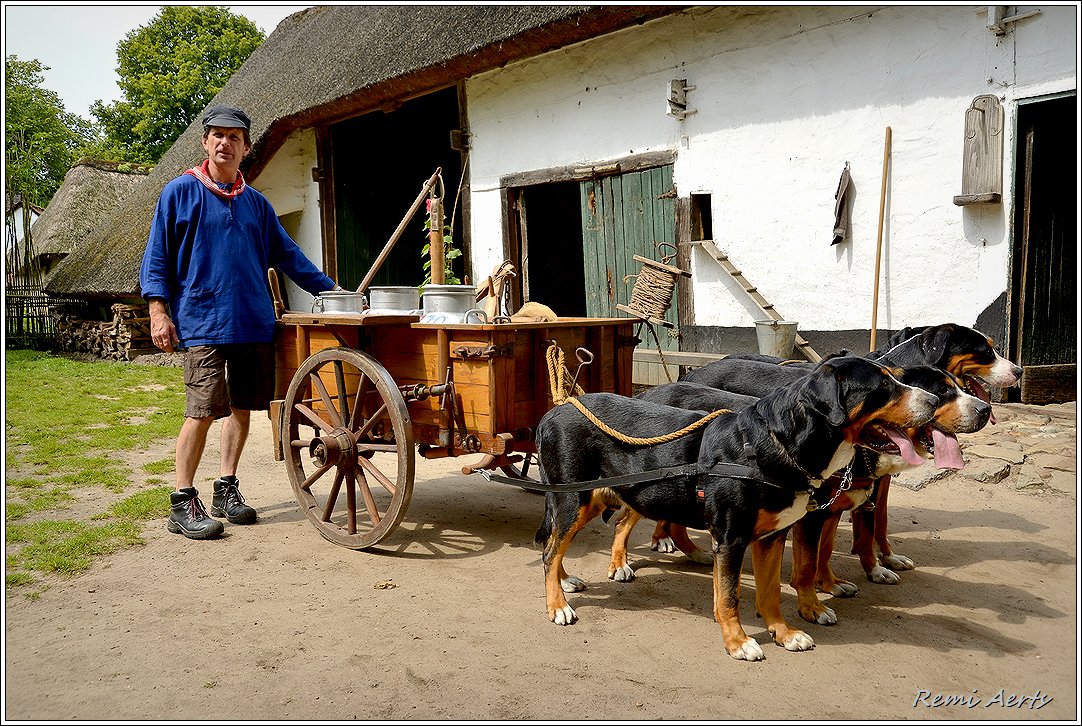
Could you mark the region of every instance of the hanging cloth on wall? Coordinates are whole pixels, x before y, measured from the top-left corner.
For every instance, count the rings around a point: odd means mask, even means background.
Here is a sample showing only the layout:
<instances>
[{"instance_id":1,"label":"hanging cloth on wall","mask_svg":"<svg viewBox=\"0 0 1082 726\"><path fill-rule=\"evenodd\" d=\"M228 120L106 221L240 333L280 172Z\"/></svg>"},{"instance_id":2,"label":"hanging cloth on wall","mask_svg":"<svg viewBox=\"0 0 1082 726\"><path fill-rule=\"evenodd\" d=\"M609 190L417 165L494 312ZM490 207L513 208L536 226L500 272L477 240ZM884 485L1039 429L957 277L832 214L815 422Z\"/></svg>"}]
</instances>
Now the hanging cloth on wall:
<instances>
[{"instance_id":1,"label":"hanging cloth on wall","mask_svg":"<svg viewBox=\"0 0 1082 726\"><path fill-rule=\"evenodd\" d=\"M851 195L850 184L851 179L849 162L846 162L840 178L835 197L835 219L831 246L844 242L848 234L849 200Z\"/></svg>"}]
</instances>

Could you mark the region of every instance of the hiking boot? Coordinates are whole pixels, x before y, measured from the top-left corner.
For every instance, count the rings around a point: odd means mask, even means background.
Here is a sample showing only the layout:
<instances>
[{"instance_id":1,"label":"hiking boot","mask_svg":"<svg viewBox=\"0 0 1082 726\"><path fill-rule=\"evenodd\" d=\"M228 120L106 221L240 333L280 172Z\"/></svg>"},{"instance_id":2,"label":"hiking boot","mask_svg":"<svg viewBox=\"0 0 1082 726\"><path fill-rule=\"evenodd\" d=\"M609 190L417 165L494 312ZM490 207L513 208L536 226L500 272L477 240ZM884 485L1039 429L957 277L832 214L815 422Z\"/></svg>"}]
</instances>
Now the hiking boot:
<instances>
[{"instance_id":1,"label":"hiking boot","mask_svg":"<svg viewBox=\"0 0 1082 726\"><path fill-rule=\"evenodd\" d=\"M235 476L221 477L214 482L214 491L212 501L211 514L218 517L225 517L230 523L239 524L249 524L255 522L257 518L257 513L255 509L245 503L239 491L239 482Z\"/></svg>"},{"instance_id":2,"label":"hiking boot","mask_svg":"<svg viewBox=\"0 0 1082 726\"><path fill-rule=\"evenodd\" d=\"M169 532L182 534L190 539L206 539L220 536L224 530L224 524L208 516L195 488L187 487L170 494L171 512L167 524Z\"/></svg>"}]
</instances>

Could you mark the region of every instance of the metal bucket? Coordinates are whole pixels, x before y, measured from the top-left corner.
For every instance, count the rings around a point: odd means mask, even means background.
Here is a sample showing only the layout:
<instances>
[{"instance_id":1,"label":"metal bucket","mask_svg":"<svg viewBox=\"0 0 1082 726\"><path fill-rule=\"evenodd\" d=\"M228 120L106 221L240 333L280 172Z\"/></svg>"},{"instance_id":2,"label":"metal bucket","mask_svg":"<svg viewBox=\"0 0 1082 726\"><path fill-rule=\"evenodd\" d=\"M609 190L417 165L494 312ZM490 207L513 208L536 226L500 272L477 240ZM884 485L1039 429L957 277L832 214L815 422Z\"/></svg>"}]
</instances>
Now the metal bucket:
<instances>
[{"instance_id":1,"label":"metal bucket","mask_svg":"<svg viewBox=\"0 0 1082 726\"><path fill-rule=\"evenodd\" d=\"M472 285L448 285L430 284L425 286L422 296L423 311L426 316L432 313L442 313L457 314L460 318L476 306L476 292Z\"/></svg>"},{"instance_id":2,"label":"metal bucket","mask_svg":"<svg viewBox=\"0 0 1082 726\"><path fill-rule=\"evenodd\" d=\"M420 306L420 298L417 287L411 286L375 286L368 289L368 293L370 300L370 309L375 310L408 311L416 311Z\"/></svg>"},{"instance_id":3,"label":"metal bucket","mask_svg":"<svg viewBox=\"0 0 1082 726\"><path fill-rule=\"evenodd\" d=\"M761 354L787 359L791 357L795 343L798 323L792 321L772 320L755 321L759 350Z\"/></svg>"},{"instance_id":4,"label":"metal bucket","mask_svg":"<svg viewBox=\"0 0 1082 726\"><path fill-rule=\"evenodd\" d=\"M363 294L349 291L324 291L314 298L312 305L312 312L339 313L361 313L368 307L366 298Z\"/></svg>"}]
</instances>

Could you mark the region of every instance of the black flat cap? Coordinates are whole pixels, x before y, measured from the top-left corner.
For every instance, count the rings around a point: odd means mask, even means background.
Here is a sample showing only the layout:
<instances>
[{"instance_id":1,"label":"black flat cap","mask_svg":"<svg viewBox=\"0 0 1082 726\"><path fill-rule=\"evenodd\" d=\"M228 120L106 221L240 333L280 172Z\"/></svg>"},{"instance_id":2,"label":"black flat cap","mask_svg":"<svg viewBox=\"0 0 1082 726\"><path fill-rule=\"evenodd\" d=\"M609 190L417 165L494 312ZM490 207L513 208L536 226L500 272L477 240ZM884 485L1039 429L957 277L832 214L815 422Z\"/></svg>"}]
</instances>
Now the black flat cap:
<instances>
[{"instance_id":1,"label":"black flat cap","mask_svg":"<svg viewBox=\"0 0 1082 726\"><path fill-rule=\"evenodd\" d=\"M227 128L243 128L250 132L251 123L250 119L246 113L238 108L225 105L216 105L207 110L203 118L203 128L213 126Z\"/></svg>"}]
</instances>

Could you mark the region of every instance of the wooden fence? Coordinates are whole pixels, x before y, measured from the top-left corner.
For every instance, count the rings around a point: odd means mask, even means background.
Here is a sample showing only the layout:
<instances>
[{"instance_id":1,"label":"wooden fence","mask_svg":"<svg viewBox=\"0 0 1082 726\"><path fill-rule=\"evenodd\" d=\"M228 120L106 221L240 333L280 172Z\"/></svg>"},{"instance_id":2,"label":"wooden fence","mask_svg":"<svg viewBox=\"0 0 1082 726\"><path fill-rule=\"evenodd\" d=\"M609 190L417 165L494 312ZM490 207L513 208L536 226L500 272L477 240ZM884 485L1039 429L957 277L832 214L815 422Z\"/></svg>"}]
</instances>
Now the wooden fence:
<instances>
[{"instance_id":1,"label":"wooden fence","mask_svg":"<svg viewBox=\"0 0 1082 726\"><path fill-rule=\"evenodd\" d=\"M50 350L55 347L58 333L56 310L61 305L78 304L79 301L53 298L38 292L20 292L9 289L5 296L5 323L6 347L10 349L23 349Z\"/></svg>"}]
</instances>

